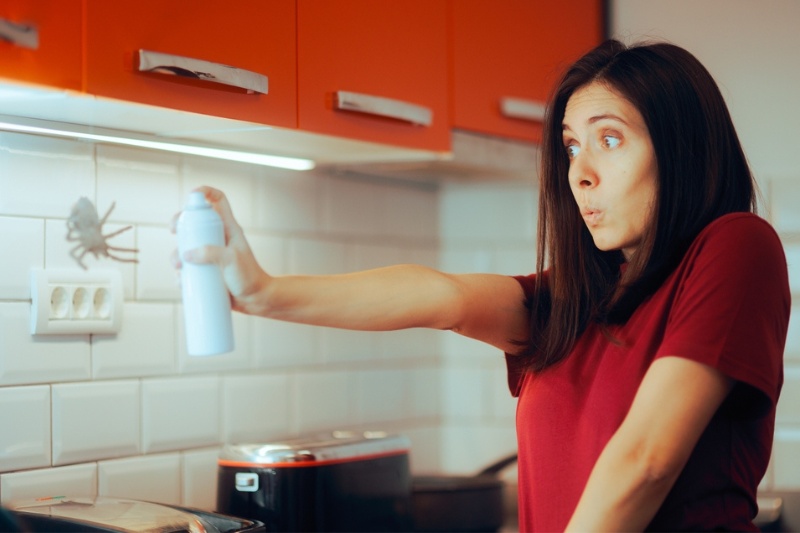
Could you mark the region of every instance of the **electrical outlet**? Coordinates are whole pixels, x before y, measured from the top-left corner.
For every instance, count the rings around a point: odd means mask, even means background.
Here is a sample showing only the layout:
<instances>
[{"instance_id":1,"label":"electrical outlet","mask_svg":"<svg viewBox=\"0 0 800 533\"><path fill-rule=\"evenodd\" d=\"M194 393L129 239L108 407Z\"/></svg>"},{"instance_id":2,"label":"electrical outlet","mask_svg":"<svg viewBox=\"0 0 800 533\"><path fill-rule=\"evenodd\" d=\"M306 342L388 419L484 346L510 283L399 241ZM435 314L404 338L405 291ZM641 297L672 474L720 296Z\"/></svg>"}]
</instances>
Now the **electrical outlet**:
<instances>
[{"instance_id":1,"label":"electrical outlet","mask_svg":"<svg viewBox=\"0 0 800 533\"><path fill-rule=\"evenodd\" d=\"M123 302L123 289L121 273L116 270L40 269L31 269L31 335L66 334L117 333L121 326Z\"/></svg>"}]
</instances>

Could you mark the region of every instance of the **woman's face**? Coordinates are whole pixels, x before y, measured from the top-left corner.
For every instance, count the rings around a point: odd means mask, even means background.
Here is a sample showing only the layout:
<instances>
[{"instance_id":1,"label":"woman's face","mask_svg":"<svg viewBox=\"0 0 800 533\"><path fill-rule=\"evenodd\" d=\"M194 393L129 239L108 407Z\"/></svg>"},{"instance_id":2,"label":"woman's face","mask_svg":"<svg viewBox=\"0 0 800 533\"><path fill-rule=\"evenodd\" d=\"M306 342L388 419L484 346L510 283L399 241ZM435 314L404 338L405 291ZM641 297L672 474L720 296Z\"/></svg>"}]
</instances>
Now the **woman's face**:
<instances>
[{"instance_id":1,"label":"woman's face","mask_svg":"<svg viewBox=\"0 0 800 533\"><path fill-rule=\"evenodd\" d=\"M596 246L603 251L621 250L627 260L639 244L651 218L657 192L657 163L651 139L642 116L632 103L600 83L592 83L576 90L567 102L563 124L563 142L570 160L569 183L578 207Z\"/></svg>"}]
</instances>

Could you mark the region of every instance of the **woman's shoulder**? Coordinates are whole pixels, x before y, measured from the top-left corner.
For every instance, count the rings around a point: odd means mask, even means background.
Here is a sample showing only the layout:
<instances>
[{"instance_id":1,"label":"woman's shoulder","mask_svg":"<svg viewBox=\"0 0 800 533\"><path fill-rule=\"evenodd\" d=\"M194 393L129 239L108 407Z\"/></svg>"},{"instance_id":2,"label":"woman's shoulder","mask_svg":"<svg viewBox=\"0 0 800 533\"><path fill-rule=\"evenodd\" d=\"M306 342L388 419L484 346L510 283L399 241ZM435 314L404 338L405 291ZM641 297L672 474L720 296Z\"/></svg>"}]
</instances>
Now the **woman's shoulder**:
<instances>
[{"instance_id":1,"label":"woman's shoulder","mask_svg":"<svg viewBox=\"0 0 800 533\"><path fill-rule=\"evenodd\" d=\"M781 246L780 239L776 231L768 221L753 213L747 212L737 212L724 215L710 222L698 235L693 246L704 245L713 243L741 248L746 251L754 249L759 250L765 247Z\"/></svg>"},{"instance_id":2,"label":"woman's shoulder","mask_svg":"<svg viewBox=\"0 0 800 533\"><path fill-rule=\"evenodd\" d=\"M726 214L709 223L698 235L685 254L683 262L698 265L712 266L716 269L732 269L753 272L771 272L780 273L786 269L786 260L782 243L777 233L768 221L753 213L743 212Z\"/></svg>"}]
</instances>

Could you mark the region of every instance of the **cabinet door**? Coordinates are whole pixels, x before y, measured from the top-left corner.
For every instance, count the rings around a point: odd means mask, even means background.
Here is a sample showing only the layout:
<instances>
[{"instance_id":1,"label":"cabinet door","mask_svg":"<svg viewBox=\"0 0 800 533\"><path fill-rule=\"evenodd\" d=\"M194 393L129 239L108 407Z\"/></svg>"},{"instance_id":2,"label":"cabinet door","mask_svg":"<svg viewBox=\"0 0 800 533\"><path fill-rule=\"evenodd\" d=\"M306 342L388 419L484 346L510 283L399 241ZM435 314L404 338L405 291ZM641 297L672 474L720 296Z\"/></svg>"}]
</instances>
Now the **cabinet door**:
<instances>
[{"instance_id":1,"label":"cabinet door","mask_svg":"<svg viewBox=\"0 0 800 533\"><path fill-rule=\"evenodd\" d=\"M232 2L213 0L172 1L154 0L86 0L87 9L86 52L87 90L90 94L210 115L286 127L296 127L296 0L239 0ZM263 77L267 78L267 92L263 95Z\"/></svg>"},{"instance_id":2,"label":"cabinet door","mask_svg":"<svg viewBox=\"0 0 800 533\"><path fill-rule=\"evenodd\" d=\"M82 0L3 0L0 4L0 77L20 81L74 90L81 90Z\"/></svg>"},{"instance_id":3,"label":"cabinet door","mask_svg":"<svg viewBox=\"0 0 800 533\"><path fill-rule=\"evenodd\" d=\"M450 0L453 34L453 67L452 94L454 114L453 127L528 141L539 141L541 137L541 122L524 118L527 103L544 105L558 78L569 64L601 41L603 37L603 12L601 0L572 0L568 2L557 2L522 0ZM522 114L516 115L515 104L521 104Z\"/></svg>"},{"instance_id":4,"label":"cabinet door","mask_svg":"<svg viewBox=\"0 0 800 533\"><path fill-rule=\"evenodd\" d=\"M406 147L445 151L450 148L447 94L447 23L446 0L410 0L388 2L371 0L298 0L298 100L300 129L315 132Z\"/></svg>"}]
</instances>

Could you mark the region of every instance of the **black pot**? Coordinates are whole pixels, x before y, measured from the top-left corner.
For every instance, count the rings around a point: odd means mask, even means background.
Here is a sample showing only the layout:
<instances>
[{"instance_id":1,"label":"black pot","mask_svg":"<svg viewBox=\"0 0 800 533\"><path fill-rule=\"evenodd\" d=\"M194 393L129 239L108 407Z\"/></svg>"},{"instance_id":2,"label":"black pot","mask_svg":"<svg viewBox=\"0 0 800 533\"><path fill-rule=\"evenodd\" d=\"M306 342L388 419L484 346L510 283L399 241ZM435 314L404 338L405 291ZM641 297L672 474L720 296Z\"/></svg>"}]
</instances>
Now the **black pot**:
<instances>
[{"instance_id":1,"label":"black pot","mask_svg":"<svg viewBox=\"0 0 800 533\"><path fill-rule=\"evenodd\" d=\"M513 454L494 463L473 476L440 475L436 476L413 476L412 481L412 504L414 524L414 530L420 532L489 532L498 531L504 523L503 482L496 474L517 461L517 454Z\"/></svg>"}]
</instances>

